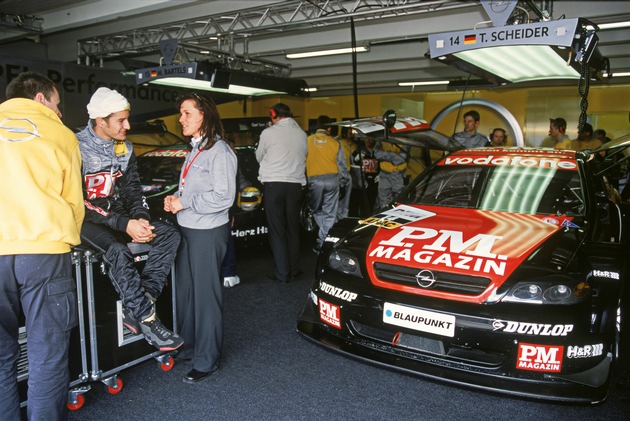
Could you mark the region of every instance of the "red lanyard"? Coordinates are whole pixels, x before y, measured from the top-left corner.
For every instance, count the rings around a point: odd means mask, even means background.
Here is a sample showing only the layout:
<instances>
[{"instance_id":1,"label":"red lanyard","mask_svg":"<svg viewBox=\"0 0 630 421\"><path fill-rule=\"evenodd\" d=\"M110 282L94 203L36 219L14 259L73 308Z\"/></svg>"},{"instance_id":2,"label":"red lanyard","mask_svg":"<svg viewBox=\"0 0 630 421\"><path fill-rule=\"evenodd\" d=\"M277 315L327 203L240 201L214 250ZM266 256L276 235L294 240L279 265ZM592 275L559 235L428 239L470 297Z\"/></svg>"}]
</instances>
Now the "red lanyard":
<instances>
[{"instance_id":1,"label":"red lanyard","mask_svg":"<svg viewBox=\"0 0 630 421\"><path fill-rule=\"evenodd\" d=\"M202 151L203 150L198 150L196 154L194 156L184 167L182 171L182 177L181 181L180 194L183 192L184 188L185 180L187 176L189 170L195 160L199 155Z\"/></svg>"}]
</instances>

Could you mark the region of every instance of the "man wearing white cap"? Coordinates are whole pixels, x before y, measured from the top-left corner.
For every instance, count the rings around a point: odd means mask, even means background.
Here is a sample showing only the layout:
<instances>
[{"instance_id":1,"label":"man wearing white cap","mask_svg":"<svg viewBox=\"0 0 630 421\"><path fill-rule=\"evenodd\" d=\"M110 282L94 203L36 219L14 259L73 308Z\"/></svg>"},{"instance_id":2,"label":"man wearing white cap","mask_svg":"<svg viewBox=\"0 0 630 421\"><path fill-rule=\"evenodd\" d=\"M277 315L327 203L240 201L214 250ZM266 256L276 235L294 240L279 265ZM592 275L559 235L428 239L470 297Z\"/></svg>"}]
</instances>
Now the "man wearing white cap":
<instances>
[{"instance_id":1,"label":"man wearing white cap","mask_svg":"<svg viewBox=\"0 0 630 421\"><path fill-rule=\"evenodd\" d=\"M129 121L130 105L126 98L116 91L101 86L93 95L87 107L89 118L87 127L77 134L83 162L84 200L87 214L81 232L82 241L103 252L103 258L109 267L108 274L122 300L124 325L134 333L142 333L147 341L162 351L171 351L183 345L182 338L164 327L156 316L154 304L161 292L175 257L181 235L172 225L159 221L151 222L148 206L143 195L137 168L137 161L131 142L126 140L126 133L130 128ZM127 244L128 240L138 243L147 243L152 246L141 274L135 267L132 253Z\"/></svg>"}]
</instances>

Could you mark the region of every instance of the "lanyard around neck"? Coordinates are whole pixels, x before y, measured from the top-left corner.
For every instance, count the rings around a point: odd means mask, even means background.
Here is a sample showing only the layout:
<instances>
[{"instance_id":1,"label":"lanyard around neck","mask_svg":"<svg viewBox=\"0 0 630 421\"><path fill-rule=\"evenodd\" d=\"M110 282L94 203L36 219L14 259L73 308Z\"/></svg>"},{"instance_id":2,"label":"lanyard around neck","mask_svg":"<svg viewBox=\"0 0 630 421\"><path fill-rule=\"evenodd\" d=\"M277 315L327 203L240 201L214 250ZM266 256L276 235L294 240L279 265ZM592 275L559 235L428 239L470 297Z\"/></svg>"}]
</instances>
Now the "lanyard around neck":
<instances>
[{"instance_id":1,"label":"lanyard around neck","mask_svg":"<svg viewBox=\"0 0 630 421\"><path fill-rule=\"evenodd\" d=\"M189 171L189 170L193 163L202 151L203 150L198 150L196 154L186 163L182 171L182 176L180 190L180 194L183 192L184 188L185 180Z\"/></svg>"}]
</instances>

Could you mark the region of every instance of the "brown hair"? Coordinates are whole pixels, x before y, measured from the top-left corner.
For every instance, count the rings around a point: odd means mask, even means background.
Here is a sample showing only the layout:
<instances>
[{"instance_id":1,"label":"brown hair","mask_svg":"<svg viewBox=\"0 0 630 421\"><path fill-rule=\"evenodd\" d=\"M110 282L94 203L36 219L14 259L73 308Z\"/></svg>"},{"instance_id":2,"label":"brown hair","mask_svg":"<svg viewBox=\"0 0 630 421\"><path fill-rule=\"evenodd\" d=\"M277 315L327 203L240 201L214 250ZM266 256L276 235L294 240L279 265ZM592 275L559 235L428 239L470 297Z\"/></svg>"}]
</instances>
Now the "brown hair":
<instances>
[{"instance_id":1,"label":"brown hair","mask_svg":"<svg viewBox=\"0 0 630 421\"><path fill-rule=\"evenodd\" d=\"M31 71L27 71L21 73L16 77L10 81L6 88L6 95L7 99L20 98L34 99L38 93L42 93L48 102L56 89L54 82L45 76L39 73Z\"/></svg>"},{"instance_id":2,"label":"brown hair","mask_svg":"<svg viewBox=\"0 0 630 421\"><path fill-rule=\"evenodd\" d=\"M216 142L217 137L221 139L225 139L225 133L218 110L214 102L211 98L193 92L182 95L177 101L178 110L184 101L191 100L195 102L195 108L202 112L203 118L200 130L201 135L205 139L200 146L201 150L206 149L210 149Z\"/></svg>"}]
</instances>

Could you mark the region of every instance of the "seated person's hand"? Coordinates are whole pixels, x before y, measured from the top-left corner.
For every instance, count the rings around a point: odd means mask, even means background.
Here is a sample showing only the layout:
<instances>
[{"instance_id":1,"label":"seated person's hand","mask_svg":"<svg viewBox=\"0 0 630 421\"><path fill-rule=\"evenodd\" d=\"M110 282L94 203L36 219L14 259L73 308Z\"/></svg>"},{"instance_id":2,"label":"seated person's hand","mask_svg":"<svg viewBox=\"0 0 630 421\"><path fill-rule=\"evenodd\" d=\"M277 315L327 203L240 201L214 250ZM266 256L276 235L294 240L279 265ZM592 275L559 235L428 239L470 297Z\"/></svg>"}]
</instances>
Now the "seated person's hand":
<instances>
[{"instance_id":1,"label":"seated person's hand","mask_svg":"<svg viewBox=\"0 0 630 421\"><path fill-rule=\"evenodd\" d=\"M133 242L141 243L145 243L149 242L154 239L156 235L153 232L154 227L148 221L144 219L131 219L128 224L126 230L127 234L131 237Z\"/></svg>"}]
</instances>

